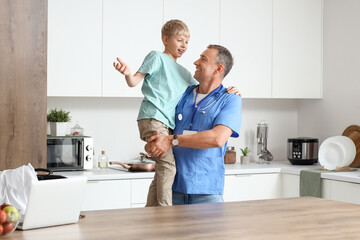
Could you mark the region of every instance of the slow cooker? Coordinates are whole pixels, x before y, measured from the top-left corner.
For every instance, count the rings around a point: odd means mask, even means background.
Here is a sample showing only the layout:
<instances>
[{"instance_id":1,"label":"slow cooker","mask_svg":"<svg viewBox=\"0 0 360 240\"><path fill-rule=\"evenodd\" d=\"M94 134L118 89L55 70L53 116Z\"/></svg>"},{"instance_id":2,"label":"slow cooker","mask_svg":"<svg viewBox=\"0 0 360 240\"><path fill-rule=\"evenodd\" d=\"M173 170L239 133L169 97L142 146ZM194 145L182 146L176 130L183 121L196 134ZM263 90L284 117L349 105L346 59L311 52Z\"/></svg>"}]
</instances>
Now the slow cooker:
<instances>
[{"instance_id":1,"label":"slow cooker","mask_svg":"<svg viewBox=\"0 0 360 240\"><path fill-rule=\"evenodd\" d=\"M318 140L317 138L305 137L300 137L296 138L290 138L288 139L287 148L288 149L287 153L287 157L291 164L296 165L311 165L318 162Z\"/></svg>"}]
</instances>

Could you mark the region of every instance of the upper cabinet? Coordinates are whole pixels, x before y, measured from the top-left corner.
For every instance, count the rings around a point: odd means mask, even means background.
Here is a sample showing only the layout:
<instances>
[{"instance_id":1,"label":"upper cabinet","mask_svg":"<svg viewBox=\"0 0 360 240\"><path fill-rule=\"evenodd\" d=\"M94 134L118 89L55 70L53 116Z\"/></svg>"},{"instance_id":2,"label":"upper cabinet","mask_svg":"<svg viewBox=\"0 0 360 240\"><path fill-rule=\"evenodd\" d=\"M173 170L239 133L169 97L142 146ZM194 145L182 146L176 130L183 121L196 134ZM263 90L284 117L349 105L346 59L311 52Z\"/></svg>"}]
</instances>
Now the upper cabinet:
<instances>
[{"instance_id":1,"label":"upper cabinet","mask_svg":"<svg viewBox=\"0 0 360 240\"><path fill-rule=\"evenodd\" d=\"M163 47L161 37L161 28L163 24L163 0L103 0L103 60L102 64L103 70L103 96L112 97L138 97L142 96L141 89L142 81L138 86L131 88L127 85L124 76L113 68L113 62L117 62L116 59L118 57L128 65L134 75L137 71L147 54L152 50L163 51Z\"/></svg>"},{"instance_id":2,"label":"upper cabinet","mask_svg":"<svg viewBox=\"0 0 360 240\"><path fill-rule=\"evenodd\" d=\"M229 49L233 55L234 59L234 66L228 75L224 80L224 85L229 86L237 86L245 98L271 98L272 36L272 1L266 0L221 0L220 17L221 15L220 26L220 43Z\"/></svg>"},{"instance_id":3,"label":"upper cabinet","mask_svg":"<svg viewBox=\"0 0 360 240\"><path fill-rule=\"evenodd\" d=\"M224 81L225 86L237 86L245 98L321 98L323 85L322 74L322 16L323 0L183 0L179 6L179 1L168 0L49 0L48 45L48 96L92 96L115 97L141 97L141 83L135 88L128 87L123 75L114 69L113 64L117 56L129 66L133 74L137 71L145 57L151 50L164 51L161 36L161 26L170 19L181 19L188 25L191 35L187 52L177 61L193 73L195 69L193 64L209 44L220 44L228 48L234 56L235 62L234 67Z\"/></svg>"},{"instance_id":4,"label":"upper cabinet","mask_svg":"<svg viewBox=\"0 0 360 240\"><path fill-rule=\"evenodd\" d=\"M185 0L181 1L181 7L178 0L164 0L164 23L172 19L180 19L187 25L190 31L190 38L188 46L188 49L181 58L177 59L177 62L193 73L195 72L195 67L194 62L199 58L201 53L206 50L207 46L210 44L219 44L219 7L219 0Z\"/></svg>"},{"instance_id":5,"label":"upper cabinet","mask_svg":"<svg viewBox=\"0 0 360 240\"><path fill-rule=\"evenodd\" d=\"M47 96L101 96L101 82L102 74L101 70L102 54L102 0L48 0L48 31L47 82Z\"/></svg>"},{"instance_id":6,"label":"upper cabinet","mask_svg":"<svg viewBox=\"0 0 360 240\"><path fill-rule=\"evenodd\" d=\"M272 93L272 98L321 98L323 86L322 45L322 0L273 0L273 70Z\"/></svg>"}]
</instances>

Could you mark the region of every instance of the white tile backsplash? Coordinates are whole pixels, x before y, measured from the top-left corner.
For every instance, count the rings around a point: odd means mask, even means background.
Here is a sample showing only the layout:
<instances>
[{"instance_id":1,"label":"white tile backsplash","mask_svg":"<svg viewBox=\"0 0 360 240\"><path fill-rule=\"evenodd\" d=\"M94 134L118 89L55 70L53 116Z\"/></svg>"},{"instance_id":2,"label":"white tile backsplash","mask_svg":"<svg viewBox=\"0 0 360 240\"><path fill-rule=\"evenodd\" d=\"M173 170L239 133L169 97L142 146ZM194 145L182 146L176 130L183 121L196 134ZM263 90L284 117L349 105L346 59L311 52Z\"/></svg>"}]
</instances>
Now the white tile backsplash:
<instances>
[{"instance_id":1,"label":"white tile backsplash","mask_svg":"<svg viewBox=\"0 0 360 240\"><path fill-rule=\"evenodd\" d=\"M48 97L48 109L56 107L69 111L72 118L71 127L78 122L80 126L84 128L85 134L94 137L94 147L96 156L100 154L101 150L105 150L110 160L115 160L126 161L137 157L139 152L144 151L144 142L140 140L136 120L141 102L143 98L100 98L96 97L92 98L72 97ZM250 154L254 160L256 137L256 127L258 122L265 120L269 125L269 130L268 149L273 155L275 160L286 159L286 150L287 138L297 136L297 100L254 99L243 99L243 109L242 126L239 139L230 139L228 145L235 146L237 151L237 161L240 161L240 147L249 146L252 151Z\"/></svg>"}]
</instances>

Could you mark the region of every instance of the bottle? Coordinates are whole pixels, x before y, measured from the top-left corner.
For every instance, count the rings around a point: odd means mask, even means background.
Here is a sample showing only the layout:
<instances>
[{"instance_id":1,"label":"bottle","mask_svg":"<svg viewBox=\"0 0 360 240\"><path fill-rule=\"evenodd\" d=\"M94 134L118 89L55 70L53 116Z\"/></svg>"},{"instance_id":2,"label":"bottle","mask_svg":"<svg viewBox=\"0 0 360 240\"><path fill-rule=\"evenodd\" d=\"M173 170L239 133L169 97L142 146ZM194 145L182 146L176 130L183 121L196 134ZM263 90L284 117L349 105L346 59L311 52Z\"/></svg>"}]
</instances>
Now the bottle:
<instances>
[{"instance_id":1,"label":"bottle","mask_svg":"<svg viewBox=\"0 0 360 240\"><path fill-rule=\"evenodd\" d=\"M108 166L108 158L105 154L105 151L102 151L101 154L98 159L98 166L101 170L103 168L107 168Z\"/></svg>"},{"instance_id":2,"label":"bottle","mask_svg":"<svg viewBox=\"0 0 360 240\"><path fill-rule=\"evenodd\" d=\"M236 152L235 147L231 146L228 146L226 149L226 151L224 159L224 163L227 164L234 164L236 161Z\"/></svg>"}]
</instances>

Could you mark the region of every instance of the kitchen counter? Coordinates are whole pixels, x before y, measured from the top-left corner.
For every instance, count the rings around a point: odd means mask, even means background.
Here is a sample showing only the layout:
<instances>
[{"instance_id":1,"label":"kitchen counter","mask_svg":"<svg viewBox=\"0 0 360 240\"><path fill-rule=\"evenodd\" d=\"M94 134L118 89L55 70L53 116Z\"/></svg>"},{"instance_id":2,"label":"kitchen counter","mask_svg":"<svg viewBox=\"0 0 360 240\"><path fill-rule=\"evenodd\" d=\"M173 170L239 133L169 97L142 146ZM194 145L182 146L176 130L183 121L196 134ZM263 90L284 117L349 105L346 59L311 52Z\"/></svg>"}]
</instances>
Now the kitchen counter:
<instances>
[{"instance_id":1,"label":"kitchen counter","mask_svg":"<svg viewBox=\"0 0 360 240\"><path fill-rule=\"evenodd\" d=\"M290 174L299 175L301 170L308 169L319 169L322 167L318 164L310 165L292 165L287 161L274 161L269 164L263 164L251 163L246 165L242 165L238 163L225 165L225 174L228 175L254 174L273 173L285 173ZM117 169L110 168L106 169L95 169L84 171L62 172L58 172L55 174L65 175L63 176L72 177L83 176L87 177L89 181L108 180L135 179L153 178L154 174L153 172L129 172L120 166L113 166ZM325 172L321 174L322 179L326 179L349 182L356 183L360 183L360 173L358 168L356 171L344 172Z\"/></svg>"},{"instance_id":2,"label":"kitchen counter","mask_svg":"<svg viewBox=\"0 0 360 240\"><path fill-rule=\"evenodd\" d=\"M94 239L228 239L320 239L358 239L360 235L360 205L309 197L291 198L237 202L189 205L185 206L157 207L103 211L83 212L87 216L80 220L78 224L74 224L26 231L16 231L2 238L15 240L28 239L34 240L51 238L52 240L63 239L81 240Z\"/></svg>"}]
</instances>

